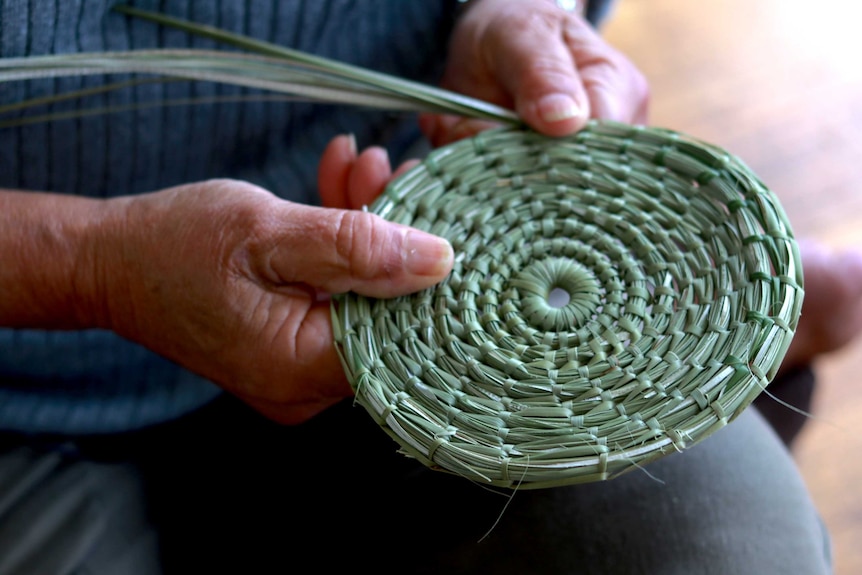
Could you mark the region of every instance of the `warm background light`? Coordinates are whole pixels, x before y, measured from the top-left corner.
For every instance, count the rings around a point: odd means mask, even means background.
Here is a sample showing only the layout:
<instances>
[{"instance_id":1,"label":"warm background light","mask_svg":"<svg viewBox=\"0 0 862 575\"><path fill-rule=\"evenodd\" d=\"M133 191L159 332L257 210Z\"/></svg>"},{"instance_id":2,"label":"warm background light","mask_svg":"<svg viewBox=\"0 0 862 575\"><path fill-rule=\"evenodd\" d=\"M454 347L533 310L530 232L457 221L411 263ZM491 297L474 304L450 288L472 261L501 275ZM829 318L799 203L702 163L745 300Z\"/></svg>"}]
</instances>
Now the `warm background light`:
<instances>
[{"instance_id":1,"label":"warm background light","mask_svg":"<svg viewBox=\"0 0 862 575\"><path fill-rule=\"evenodd\" d=\"M843 0L621 0L603 34L638 64L651 81L653 97L651 124L677 129L720 145L742 157L782 199L798 237L814 237L836 246L862 244L862 27L862 4ZM822 362L819 368L820 379L814 414L794 452L834 539L836 575L862 574L862 438L858 434L858 421L862 420L862 340Z\"/></svg>"}]
</instances>

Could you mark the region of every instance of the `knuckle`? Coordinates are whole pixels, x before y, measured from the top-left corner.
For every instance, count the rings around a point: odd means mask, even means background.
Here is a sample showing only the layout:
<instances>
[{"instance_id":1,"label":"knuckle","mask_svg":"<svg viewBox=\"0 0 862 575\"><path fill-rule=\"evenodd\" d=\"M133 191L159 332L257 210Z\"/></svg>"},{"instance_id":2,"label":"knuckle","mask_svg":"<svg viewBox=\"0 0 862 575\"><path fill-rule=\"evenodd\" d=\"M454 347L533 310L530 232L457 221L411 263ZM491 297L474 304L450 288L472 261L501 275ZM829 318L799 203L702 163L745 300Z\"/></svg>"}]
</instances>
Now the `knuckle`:
<instances>
[{"instance_id":1,"label":"knuckle","mask_svg":"<svg viewBox=\"0 0 862 575\"><path fill-rule=\"evenodd\" d=\"M648 102L650 97L650 88L648 80L642 72L622 54L616 53L611 53L600 59L586 65L582 77L583 83L588 92L602 94L606 97L619 102L626 108L638 109Z\"/></svg>"},{"instance_id":2,"label":"knuckle","mask_svg":"<svg viewBox=\"0 0 862 575\"><path fill-rule=\"evenodd\" d=\"M340 263L344 268L349 269L352 276L361 279L370 279L378 274L378 263L387 238L382 237L376 225L376 216L365 212L355 211L342 211L335 221L334 238L335 251Z\"/></svg>"},{"instance_id":3,"label":"knuckle","mask_svg":"<svg viewBox=\"0 0 862 575\"><path fill-rule=\"evenodd\" d=\"M529 64L524 70L523 81L529 84L550 84L569 83L573 75L573 69L570 62L565 62L558 58L543 55L532 59Z\"/></svg>"},{"instance_id":4,"label":"knuckle","mask_svg":"<svg viewBox=\"0 0 862 575\"><path fill-rule=\"evenodd\" d=\"M544 45L548 45L553 38L562 38L565 21L549 2L547 9L543 6L534 10L526 11L519 7L513 2L500 9L486 29L485 45L488 49L501 54L506 51L501 49L515 45L529 50L521 50L520 57L526 57L538 53L537 49Z\"/></svg>"},{"instance_id":5,"label":"knuckle","mask_svg":"<svg viewBox=\"0 0 862 575\"><path fill-rule=\"evenodd\" d=\"M549 33L558 31L562 23L559 14L551 10L533 10L525 13L523 10L516 10L512 16L510 24L512 32L533 33ZM506 27L501 27L500 34L507 34Z\"/></svg>"}]
</instances>

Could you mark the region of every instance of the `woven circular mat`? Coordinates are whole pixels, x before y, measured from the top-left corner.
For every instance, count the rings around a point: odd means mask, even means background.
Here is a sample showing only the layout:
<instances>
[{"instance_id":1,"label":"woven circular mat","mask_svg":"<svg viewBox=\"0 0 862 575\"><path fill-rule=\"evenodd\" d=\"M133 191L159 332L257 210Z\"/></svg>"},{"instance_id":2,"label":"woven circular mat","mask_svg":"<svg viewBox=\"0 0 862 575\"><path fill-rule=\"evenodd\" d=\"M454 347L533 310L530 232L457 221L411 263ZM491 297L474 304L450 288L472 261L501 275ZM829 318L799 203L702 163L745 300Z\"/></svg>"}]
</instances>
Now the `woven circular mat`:
<instances>
[{"instance_id":1,"label":"woven circular mat","mask_svg":"<svg viewBox=\"0 0 862 575\"><path fill-rule=\"evenodd\" d=\"M593 121L584 131L562 140L514 129L490 131L432 152L424 162L390 185L369 211L450 239L457 257L452 273L437 286L409 296L382 301L345 293L332 301L336 346L358 401L407 454L432 467L495 486L538 488L607 479L669 453L682 450L720 429L742 412L772 379L794 334L802 301L802 272L796 243L779 200L737 159L720 149L667 130Z\"/></svg>"}]
</instances>

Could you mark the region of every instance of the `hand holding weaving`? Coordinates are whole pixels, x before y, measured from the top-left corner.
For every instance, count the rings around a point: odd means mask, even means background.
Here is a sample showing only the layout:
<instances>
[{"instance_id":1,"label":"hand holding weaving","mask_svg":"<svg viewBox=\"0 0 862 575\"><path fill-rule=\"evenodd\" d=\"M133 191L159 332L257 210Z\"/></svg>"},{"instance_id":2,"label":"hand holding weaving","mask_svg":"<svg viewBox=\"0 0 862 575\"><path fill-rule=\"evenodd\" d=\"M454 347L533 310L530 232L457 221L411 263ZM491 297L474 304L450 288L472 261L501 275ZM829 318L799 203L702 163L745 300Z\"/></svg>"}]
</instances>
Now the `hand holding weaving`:
<instances>
[{"instance_id":1,"label":"hand holding weaving","mask_svg":"<svg viewBox=\"0 0 862 575\"><path fill-rule=\"evenodd\" d=\"M286 423L300 423L352 393L334 351L327 293L350 290L380 297L390 297L424 288L442 279L451 264L451 248L443 241L368 213L293 204L243 181L215 180L111 201L95 270L112 270L101 278L98 325L111 329L212 380L274 420ZM347 172L353 163L348 154ZM419 258L419 267L410 260Z\"/></svg>"},{"instance_id":2,"label":"hand holding weaving","mask_svg":"<svg viewBox=\"0 0 862 575\"><path fill-rule=\"evenodd\" d=\"M716 147L668 130L594 120L574 135L554 139L520 127L486 132L439 149L388 186L366 215L288 205L245 188L199 200L200 188L169 192L148 207L159 216L139 229L149 234L124 254L132 280L119 293L140 304L126 315L131 325L108 325L201 372L220 380L207 358L218 357L231 374L225 386L273 411L291 402L305 418L345 394L333 364L308 362L329 356L319 347L333 337L357 400L404 451L427 465L493 485L532 488L606 479L702 440L737 417L774 377L797 326L803 295L799 251L779 201L739 159ZM268 54L252 61L274 89L320 99L440 113L517 123L509 109L173 19L126 9L133 14ZM525 66L518 51L508 53L528 77L508 76L488 38L506 39L499 48L515 47L535 22L551 22L542 11L486 35L514 7L534 3L479 0L462 23L467 49L456 49L479 75L448 73L449 86L492 100L508 97L531 126L544 112L529 87L529 74L558 69L541 56ZM452 271L444 280L442 267L422 279L403 282L411 231L386 225L384 220L447 238L456 252ZM118 69L176 74L173 65L190 63L173 57L148 65L153 53L120 56L121 68L97 54L72 61L89 73ZM613 117L618 111L601 98L620 90L609 78L589 77L583 69L580 76L593 116ZM65 73L68 61L11 62L13 79ZM575 65L589 67L591 53L573 40L570 27L556 26ZM333 300L331 329L321 318L317 289L346 293ZM322 378L323 388L284 387L284 376ZM545 300L554 287L567 290L570 300L557 308ZM552 113L563 127L557 135L578 127L566 114ZM216 57L220 66L250 65L226 54ZM185 53L194 63L213 62L213 54ZM256 212L238 208L231 200L268 206ZM209 240L209 250L193 249L182 240ZM207 208L197 212L180 209L185 198ZM382 289L393 276L399 289L364 291L371 285ZM171 306L167 294L181 297L187 305ZM421 289L412 296L392 297L400 290ZM275 222L280 233L259 235ZM243 368L266 366L251 377ZM189 268L166 269L179 260ZM211 226L226 216L230 226ZM230 79L243 86L245 74Z\"/></svg>"},{"instance_id":3,"label":"hand holding weaving","mask_svg":"<svg viewBox=\"0 0 862 575\"><path fill-rule=\"evenodd\" d=\"M583 127L590 117L632 123L646 123L649 91L646 80L634 64L605 40L579 15L562 10L549 0L474 0L457 24L451 43L442 87L516 110L520 118L538 132L551 136L566 136ZM474 134L493 125L483 120L449 116L423 116L423 129L435 145L443 145Z\"/></svg>"}]
</instances>

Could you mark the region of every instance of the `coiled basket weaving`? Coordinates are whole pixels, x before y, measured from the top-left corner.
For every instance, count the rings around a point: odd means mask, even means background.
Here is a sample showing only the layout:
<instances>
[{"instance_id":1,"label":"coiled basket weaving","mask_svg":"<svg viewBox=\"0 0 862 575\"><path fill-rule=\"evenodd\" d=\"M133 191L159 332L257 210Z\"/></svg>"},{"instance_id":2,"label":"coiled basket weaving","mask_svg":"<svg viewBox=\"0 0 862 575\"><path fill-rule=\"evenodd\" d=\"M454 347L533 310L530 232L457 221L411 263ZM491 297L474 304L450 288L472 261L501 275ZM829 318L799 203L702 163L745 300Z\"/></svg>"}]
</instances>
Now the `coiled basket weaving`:
<instances>
[{"instance_id":1,"label":"coiled basket weaving","mask_svg":"<svg viewBox=\"0 0 862 575\"><path fill-rule=\"evenodd\" d=\"M515 128L490 131L432 152L423 163L393 182L369 210L383 217L449 238L457 255L453 271L441 284L409 296L383 300L342 293L332 303L337 347L357 400L406 453L427 465L489 485L528 489L604 480L695 443L723 427L741 413L773 378L795 331L804 292L799 255L786 215L776 197L736 158L721 149L668 130L594 121L577 135L557 140Z\"/></svg>"}]
</instances>

